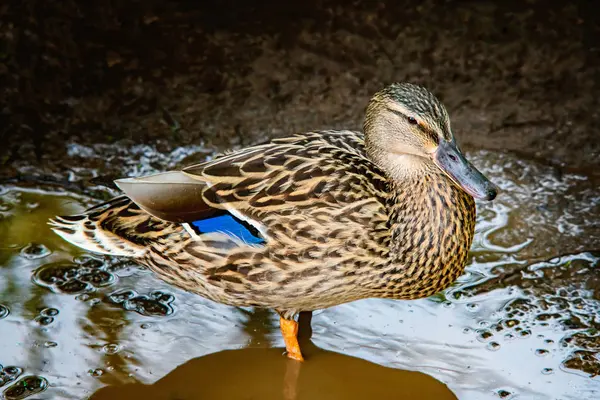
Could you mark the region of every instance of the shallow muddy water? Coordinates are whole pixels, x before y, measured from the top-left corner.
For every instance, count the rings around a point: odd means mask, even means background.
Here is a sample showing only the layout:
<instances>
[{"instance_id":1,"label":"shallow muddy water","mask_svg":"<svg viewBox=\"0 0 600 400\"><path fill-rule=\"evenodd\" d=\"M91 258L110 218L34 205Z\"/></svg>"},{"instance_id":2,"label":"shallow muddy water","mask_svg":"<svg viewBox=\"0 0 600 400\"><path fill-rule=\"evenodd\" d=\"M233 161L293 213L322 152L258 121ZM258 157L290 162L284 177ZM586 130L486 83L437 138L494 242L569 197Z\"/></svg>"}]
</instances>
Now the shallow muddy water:
<instances>
[{"instance_id":1,"label":"shallow muddy water","mask_svg":"<svg viewBox=\"0 0 600 400\"><path fill-rule=\"evenodd\" d=\"M70 180L60 185L21 183L0 187L0 380L0 389L6 399L34 398L39 399L204 399L208 398L315 399L405 398L410 399L594 399L600 397L600 199L597 179L567 172L513 155L472 150L469 155L503 190L496 202L479 204L476 235L467 271L452 288L433 297L417 301L365 300L313 313L312 336L304 314L302 332L307 361L301 365L282 357L283 347L276 316L272 311L235 308L217 304L165 284L127 259L94 256L69 245L51 232L45 223L50 216L77 212L117 192L80 183L98 175L137 175L170 168L209 156L201 147L180 148L165 155L148 146L125 147L121 144L87 147L71 143L63 172L51 177ZM24 175L33 170L22 165Z\"/></svg>"}]
</instances>

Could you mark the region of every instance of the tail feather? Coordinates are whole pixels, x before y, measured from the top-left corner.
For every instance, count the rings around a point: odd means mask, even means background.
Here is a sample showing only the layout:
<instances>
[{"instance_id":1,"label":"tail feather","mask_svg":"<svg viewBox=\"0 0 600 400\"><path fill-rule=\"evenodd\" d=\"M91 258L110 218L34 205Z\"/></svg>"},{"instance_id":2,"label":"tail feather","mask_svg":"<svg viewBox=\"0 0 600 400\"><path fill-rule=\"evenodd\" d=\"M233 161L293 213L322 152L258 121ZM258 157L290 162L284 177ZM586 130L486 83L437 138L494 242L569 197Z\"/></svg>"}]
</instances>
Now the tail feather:
<instances>
[{"instance_id":1,"label":"tail feather","mask_svg":"<svg viewBox=\"0 0 600 400\"><path fill-rule=\"evenodd\" d=\"M58 216L48 222L53 231L67 241L89 251L103 254L141 258L148 250L148 244L152 241L156 241L170 230L168 226L173 224L153 217L141 209L126 196L121 196L89 209L82 214L69 216Z\"/></svg>"}]
</instances>

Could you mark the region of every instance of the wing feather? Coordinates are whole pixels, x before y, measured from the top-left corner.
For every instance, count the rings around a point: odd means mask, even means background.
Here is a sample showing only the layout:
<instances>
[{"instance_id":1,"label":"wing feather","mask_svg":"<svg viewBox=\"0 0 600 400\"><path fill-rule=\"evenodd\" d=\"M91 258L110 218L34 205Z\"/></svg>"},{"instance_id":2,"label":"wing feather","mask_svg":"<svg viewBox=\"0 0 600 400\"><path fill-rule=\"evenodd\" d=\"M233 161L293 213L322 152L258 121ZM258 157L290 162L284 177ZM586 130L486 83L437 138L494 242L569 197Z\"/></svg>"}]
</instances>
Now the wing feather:
<instances>
[{"instance_id":1,"label":"wing feather","mask_svg":"<svg viewBox=\"0 0 600 400\"><path fill-rule=\"evenodd\" d=\"M140 178L121 180L116 182L135 203L154 216L174 222L190 222L209 215L216 210L227 210L237 217L249 221L268 238L271 226L277 223L277 216L296 214L309 214L319 209L328 209L332 212L343 212L348 204L365 201L384 206L387 182L382 173L365 156L362 134L349 131L326 131L300 134L220 156L213 160L185 168L181 171Z\"/></svg>"}]
</instances>

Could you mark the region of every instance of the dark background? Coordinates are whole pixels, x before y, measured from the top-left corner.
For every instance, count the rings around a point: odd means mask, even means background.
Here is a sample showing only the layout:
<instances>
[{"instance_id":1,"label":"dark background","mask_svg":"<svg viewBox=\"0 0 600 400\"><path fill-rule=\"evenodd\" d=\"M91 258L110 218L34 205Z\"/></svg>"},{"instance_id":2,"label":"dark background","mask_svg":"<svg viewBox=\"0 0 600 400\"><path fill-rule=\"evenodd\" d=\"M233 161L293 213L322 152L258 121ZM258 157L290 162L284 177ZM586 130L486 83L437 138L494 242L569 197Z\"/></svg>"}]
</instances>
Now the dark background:
<instances>
[{"instance_id":1,"label":"dark background","mask_svg":"<svg viewBox=\"0 0 600 400\"><path fill-rule=\"evenodd\" d=\"M20 161L59 171L67 140L85 144L112 142L125 139L133 143L154 143L165 148L198 142L221 150L303 130L360 127L365 105L371 94L393 80L406 80L426 85L442 99L449 109L456 135L464 147L511 151L569 170L585 170L586 174L600 174L599 56L600 12L594 2L544 1L413 1L375 2L330 0L314 1L237 1L97 0L93 1L3 0L0 7L0 170L4 176L14 174Z\"/></svg>"}]
</instances>

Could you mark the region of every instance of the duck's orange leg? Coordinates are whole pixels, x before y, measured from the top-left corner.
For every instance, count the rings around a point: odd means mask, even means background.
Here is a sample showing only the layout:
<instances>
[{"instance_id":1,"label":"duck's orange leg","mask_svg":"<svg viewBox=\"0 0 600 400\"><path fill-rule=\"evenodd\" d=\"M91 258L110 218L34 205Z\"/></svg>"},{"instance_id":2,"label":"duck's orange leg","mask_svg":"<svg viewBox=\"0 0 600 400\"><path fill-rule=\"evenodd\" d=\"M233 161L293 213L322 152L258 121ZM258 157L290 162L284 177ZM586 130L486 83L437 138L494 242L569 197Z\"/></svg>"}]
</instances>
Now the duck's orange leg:
<instances>
[{"instance_id":1,"label":"duck's orange leg","mask_svg":"<svg viewBox=\"0 0 600 400\"><path fill-rule=\"evenodd\" d=\"M292 319L291 321L280 316L280 326L281 332L285 342L287 353L288 358L299 361L304 361L300 348L297 337L298 331L298 323Z\"/></svg>"}]
</instances>

